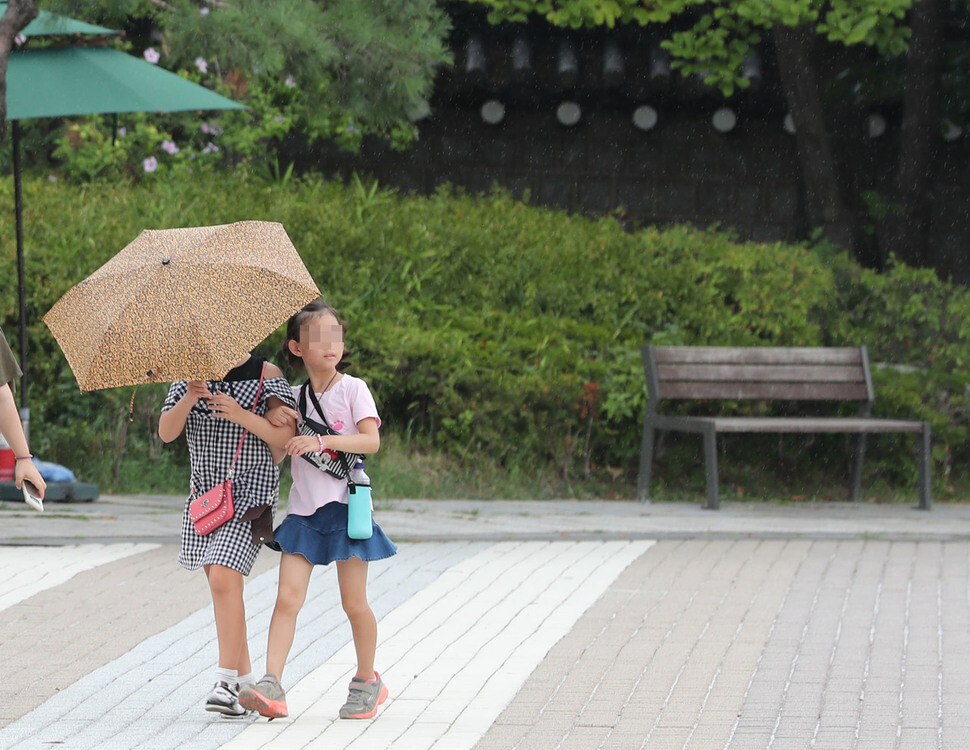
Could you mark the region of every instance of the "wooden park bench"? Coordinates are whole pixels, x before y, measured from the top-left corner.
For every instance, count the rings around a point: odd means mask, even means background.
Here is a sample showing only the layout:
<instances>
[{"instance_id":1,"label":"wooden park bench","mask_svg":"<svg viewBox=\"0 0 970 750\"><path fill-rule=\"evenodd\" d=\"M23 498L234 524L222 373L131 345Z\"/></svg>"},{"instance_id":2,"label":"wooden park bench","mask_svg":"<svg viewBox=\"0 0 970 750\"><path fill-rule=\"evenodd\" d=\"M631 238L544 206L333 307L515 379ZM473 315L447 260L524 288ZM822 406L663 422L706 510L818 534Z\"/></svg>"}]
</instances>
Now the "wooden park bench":
<instances>
[{"instance_id":1,"label":"wooden park bench","mask_svg":"<svg viewBox=\"0 0 970 750\"><path fill-rule=\"evenodd\" d=\"M919 458L919 509L930 509L930 423L870 417L874 394L866 348L670 347L645 346L642 353L648 389L648 403L645 415L637 498L645 502L649 496L656 431L665 430L700 433L703 437L706 473L707 508L719 508L716 437L720 433L850 433L858 435L852 482L852 501L859 500L866 439L868 433L916 433ZM658 412L662 400L725 400L858 401L858 417L776 416L668 416Z\"/></svg>"}]
</instances>

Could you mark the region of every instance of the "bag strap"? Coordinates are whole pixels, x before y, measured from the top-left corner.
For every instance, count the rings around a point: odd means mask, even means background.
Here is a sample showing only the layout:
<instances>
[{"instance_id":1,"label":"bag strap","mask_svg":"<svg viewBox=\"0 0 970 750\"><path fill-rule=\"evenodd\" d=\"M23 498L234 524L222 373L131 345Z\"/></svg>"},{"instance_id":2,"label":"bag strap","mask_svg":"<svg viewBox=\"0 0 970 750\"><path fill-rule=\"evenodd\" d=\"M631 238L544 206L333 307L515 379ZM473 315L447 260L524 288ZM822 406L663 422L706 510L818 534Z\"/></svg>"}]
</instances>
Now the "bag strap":
<instances>
[{"instance_id":1,"label":"bag strap","mask_svg":"<svg viewBox=\"0 0 970 750\"><path fill-rule=\"evenodd\" d=\"M307 418L306 407L306 394L308 394L316 411L326 427L336 433L330 425L316 396L311 387L309 378L304 384L301 390L300 399L300 410L304 418ZM349 488L357 486L351 477L351 471L344 452L337 450L336 453L344 469L347 473L347 479Z\"/></svg>"},{"instance_id":2,"label":"bag strap","mask_svg":"<svg viewBox=\"0 0 970 750\"><path fill-rule=\"evenodd\" d=\"M235 465L240 454L242 446L248 432L245 428L234 455L233 460L228 473L228 479L231 480L233 476ZM253 405L250 411L254 413L259 401L264 379L266 362L264 362L261 368L259 383L257 391Z\"/></svg>"}]
</instances>

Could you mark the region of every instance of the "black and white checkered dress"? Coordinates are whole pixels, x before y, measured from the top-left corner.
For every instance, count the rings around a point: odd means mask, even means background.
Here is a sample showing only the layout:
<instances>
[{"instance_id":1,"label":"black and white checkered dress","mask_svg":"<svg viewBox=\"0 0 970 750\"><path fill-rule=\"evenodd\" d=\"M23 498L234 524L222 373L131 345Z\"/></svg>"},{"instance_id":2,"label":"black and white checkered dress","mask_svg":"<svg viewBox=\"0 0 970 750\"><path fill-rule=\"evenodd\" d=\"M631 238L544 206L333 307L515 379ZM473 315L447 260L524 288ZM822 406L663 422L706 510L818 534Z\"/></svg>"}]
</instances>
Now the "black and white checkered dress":
<instances>
[{"instance_id":1,"label":"black and white checkered dress","mask_svg":"<svg viewBox=\"0 0 970 750\"><path fill-rule=\"evenodd\" d=\"M234 518L207 536L197 535L189 516L188 507L192 500L226 479L243 430L241 426L212 415L204 401L200 401L189 413L185 428L191 463L190 494L183 512L179 564L191 571L210 564L224 565L248 576L260 548L252 543L251 523L237 521L252 507L269 504L275 513L279 494L279 471L265 442L251 433L247 434L235 467L233 486ZM251 408L258 389L260 372L265 360L253 356L247 362L229 372L223 381L209 381L210 392L227 392L245 409ZM295 406L291 388L284 377L265 378L255 414L265 415L269 398L274 395L287 405ZM172 383L162 411L173 408L187 391L187 382Z\"/></svg>"}]
</instances>

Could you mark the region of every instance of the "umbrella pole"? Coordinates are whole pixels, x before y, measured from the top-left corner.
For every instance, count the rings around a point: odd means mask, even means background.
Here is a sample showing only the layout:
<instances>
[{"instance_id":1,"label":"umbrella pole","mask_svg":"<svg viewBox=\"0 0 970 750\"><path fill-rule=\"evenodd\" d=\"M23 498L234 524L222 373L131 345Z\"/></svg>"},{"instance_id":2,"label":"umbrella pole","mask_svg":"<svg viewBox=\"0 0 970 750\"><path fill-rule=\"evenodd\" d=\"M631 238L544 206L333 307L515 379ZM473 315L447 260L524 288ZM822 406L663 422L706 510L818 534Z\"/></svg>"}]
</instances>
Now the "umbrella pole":
<instances>
[{"instance_id":1,"label":"umbrella pole","mask_svg":"<svg viewBox=\"0 0 970 750\"><path fill-rule=\"evenodd\" d=\"M28 373L27 350L27 327L25 289L25 269L23 239L23 211L21 181L20 146L20 135L19 120L11 121L13 164L15 195L16 237L19 308L19 336L21 367L22 371L20 399L21 411L28 409Z\"/></svg>"}]
</instances>

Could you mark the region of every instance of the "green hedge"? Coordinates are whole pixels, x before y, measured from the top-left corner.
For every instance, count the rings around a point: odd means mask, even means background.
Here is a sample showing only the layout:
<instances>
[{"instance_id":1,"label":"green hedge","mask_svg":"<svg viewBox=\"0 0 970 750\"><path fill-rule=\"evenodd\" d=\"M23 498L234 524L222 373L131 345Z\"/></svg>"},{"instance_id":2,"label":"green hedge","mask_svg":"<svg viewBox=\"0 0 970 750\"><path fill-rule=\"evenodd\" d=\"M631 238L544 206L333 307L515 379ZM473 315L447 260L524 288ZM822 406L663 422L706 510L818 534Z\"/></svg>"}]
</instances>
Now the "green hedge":
<instances>
[{"instance_id":1,"label":"green hedge","mask_svg":"<svg viewBox=\"0 0 970 750\"><path fill-rule=\"evenodd\" d=\"M419 444L467 458L478 456L520 469L530 463L575 476L635 478L645 392L638 348L645 343L733 345L868 345L871 361L915 368L874 367L877 415L926 418L933 422L936 484L944 490L969 458L970 294L928 272L899 265L880 275L818 248L737 242L725 233L683 227L626 231L614 219L591 220L522 204L501 193L475 197L444 190L431 197L406 197L356 181L348 186L316 179L268 185L234 175L207 173L192 179L170 177L130 184L72 186L33 178L24 184L33 384L34 445L44 457L83 468L84 476L115 490L170 489L173 465L185 463L184 453L163 450L152 435L164 387L139 388L134 423L126 422L131 388L82 395L41 318L65 290L93 271L145 228L203 225L250 219L281 220L325 295L346 316L356 372L373 384L388 428ZM911 441L879 439L866 464L901 485L912 485L915 468ZM11 221L0 229L2 326L13 344L17 318L13 228ZM833 443L794 461L842 460L842 443ZM672 454L666 476L672 477L696 459ZM260 350L278 360L280 330ZM762 450L756 439L736 444L755 457ZM12 206L12 191L7 181L0 188L0 200Z\"/></svg>"}]
</instances>

